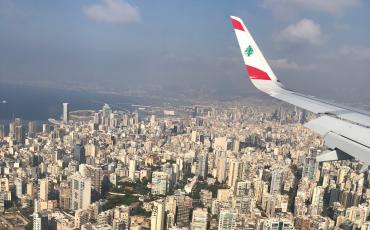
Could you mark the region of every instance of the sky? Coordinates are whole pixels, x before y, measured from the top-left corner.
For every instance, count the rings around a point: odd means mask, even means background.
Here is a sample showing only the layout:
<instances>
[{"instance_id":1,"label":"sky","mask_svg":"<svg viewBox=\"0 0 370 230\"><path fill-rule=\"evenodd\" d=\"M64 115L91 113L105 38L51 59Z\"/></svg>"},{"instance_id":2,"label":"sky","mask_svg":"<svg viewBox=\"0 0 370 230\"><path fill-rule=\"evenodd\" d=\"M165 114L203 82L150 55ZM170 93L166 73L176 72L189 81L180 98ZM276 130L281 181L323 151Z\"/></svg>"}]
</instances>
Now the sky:
<instances>
[{"instance_id":1,"label":"sky","mask_svg":"<svg viewBox=\"0 0 370 230\"><path fill-rule=\"evenodd\" d=\"M76 88L121 92L134 89L147 90L155 89L174 92L197 91L220 95L244 95L257 92L249 81L230 21L229 16L234 15L243 19L280 81L290 89L317 96L345 102L370 104L370 0L339 0L333 1L311 0L167 0L158 1L136 0L0 0L0 83L27 84L47 87Z\"/></svg>"}]
</instances>

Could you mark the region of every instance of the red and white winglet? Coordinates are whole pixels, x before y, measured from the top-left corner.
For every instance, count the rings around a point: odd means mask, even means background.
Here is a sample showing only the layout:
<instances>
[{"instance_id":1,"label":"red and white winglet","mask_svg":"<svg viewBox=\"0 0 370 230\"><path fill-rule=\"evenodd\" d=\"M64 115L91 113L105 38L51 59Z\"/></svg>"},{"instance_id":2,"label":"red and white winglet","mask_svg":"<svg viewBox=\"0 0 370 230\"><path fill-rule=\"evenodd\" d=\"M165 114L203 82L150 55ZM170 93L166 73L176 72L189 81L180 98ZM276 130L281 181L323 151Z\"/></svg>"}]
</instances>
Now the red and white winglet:
<instances>
[{"instance_id":1,"label":"red and white winglet","mask_svg":"<svg viewBox=\"0 0 370 230\"><path fill-rule=\"evenodd\" d=\"M235 16L231 16L231 22L235 32L240 48L242 54L246 69L253 84L259 89L267 93L270 93L272 89L280 88L280 83L279 85L278 80L261 52L247 28L241 19Z\"/></svg>"}]
</instances>

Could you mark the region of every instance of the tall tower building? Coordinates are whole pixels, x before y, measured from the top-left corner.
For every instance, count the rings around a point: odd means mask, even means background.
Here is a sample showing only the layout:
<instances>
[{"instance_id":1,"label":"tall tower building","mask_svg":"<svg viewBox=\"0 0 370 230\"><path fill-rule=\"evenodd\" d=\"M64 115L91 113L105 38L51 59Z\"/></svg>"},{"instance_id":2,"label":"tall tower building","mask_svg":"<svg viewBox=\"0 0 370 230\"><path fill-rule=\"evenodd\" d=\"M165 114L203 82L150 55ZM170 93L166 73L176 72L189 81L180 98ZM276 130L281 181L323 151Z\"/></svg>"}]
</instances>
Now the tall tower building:
<instances>
[{"instance_id":1,"label":"tall tower building","mask_svg":"<svg viewBox=\"0 0 370 230\"><path fill-rule=\"evenodd\" d=\"M33 214L33 230L47 230L48 228L48 217L47 213L43 212L39 213L40 212Z\"/></svg>"},{"instance_id":2,"label":"tall tower building","mask_svg":"<svg viewBox=\"0 0 370 230\"><path fill-rule=\"evenodd\" d=\"M59 205L61 209L70 209L71 205L71 189L68 185L67 183L61 182L59 190Z\"/></svg>"},{"instance_id":3,"label":"tall tower building","mask_svg":"<svg viewBox=\"0 0 370 230\"><path fill-rule=\"evenodd\" d=\"M168 185L169 187L168 174L164 172L160 172L156 171L157 172L153 172L152 177L152 182L151 193L155 195L165 195L167 191Z\"/></svg>"},{"instance_id":4,"label":"tall tower building","mask_svg":"<svg viewBox=\"0 0 370 230\"><path fill-rule=\"evenodd\" d=\"M132 159L129 162L129 178L134 181L135 180L136 164L136 160Z\"/></svg>"},{"instance_id":5,"label":"tall tower building","mask_svg":"<svg viewBox=\"0 0 370 230\"><path fill-rule=\"evenodd\" d=\"M83 145L81 144L76 144L74 148L74 160L78 161L81 164L86 163L85 149Z\"/></svg>"},{"instance_id":6,"label":"tall tower building","mask_svg":"<svg viewBox=\"0 0 370 230\"><path fill-rule=\"evenodd\" d=\"M80 229L83 224L84 226L84 224L88 223L89 219L89 213L88 211L83 209L80 209L75 212L74 227L78 229Z\"/></svg>"},{"instance_id":7,"label":"tall tower building","mask_svg":"<svg viewBox=\"0 0 370 230\"><path fill-rule=\"evenodd\" d=\"M229 168L228 179L227 185L233 188L234 188L240 172L240 162L238 160L234 159L230 162Z\"/></svg>"},{"instance_id":8,"label":"tall tower building","mask_svg":"<svg viewBox=\"0 0 370 230\"><path fill-rule=\"evenodd\" d=\"M193 211L191 230L205 230L207 229L208 219L208 212L206 208L198 208Z\"/></svg>"},{"instance_id":9,"label":"tall tower building","mask_svg":"<svg viewBox=\"0 0 370 230\"><path fill-rule=\"evenodd\" d=\"M16 191L16 195L19 200L22 197L23 193L23 182L21 178L16 178L14 182L15 187Z\"/></svg>"},{"instance_id":10,"label":"tall tower building","mask_svg":"<svg viewBox=\"0 0 370 230\"><path fill-rule=\"evenodd\" d=\"M318 186L314 188L312 196L311 207L311 215L320 215L323 210L323 205L324 193L324 189L320 186Z\"/></svg>"},{"instance_id":11,"label":"tall tower building","mask_svg":"<svg viewBox=\"0 0 370 230\"><path fill-rule=\"evenodd\" d=\"M3 124L0 124L0 139L3 139L5 136L5 128Z\"/></svg>"},{"instance_id":12,"label":"tall tower building","mask_svg":"<svg viewBox=\"0 0 370 230\"><path fill-rule=\"evenodd\" d=\"M37 123L34 121L30 121L28 124L28 137L35 137L35 135L37 132Z\"/></svg>"},{"instance_id":13,"label":"tall tower building","mask_svg":"<svg viewBox=\"0 0 370 230\"><path fill-rule=\"evenodd\" d=\"M102 109L102 115L103 123L104 125L109 126L110 120L110 116L112 112L112 110L108 104L104 104L103 108Z\"/></svg>"},{"instance_id":14,"label":"tall tower building","mask_svg":"<svg viewBox=\"0 0 370 230\"><path fill-rule=\"evenodd\" d=\"M49 191L48 184L48 179L41 179L40 182L40 192L39 199L42 201L48 201L48 195Z\"/></svg>"},{"instance_id":15,"label":"tall tower building","mask_svg":"<svg viewBox=\"0 0 370 230\"><path fill-rule=\"evenodd\" d=\"M15 118L14 120L14 124L15 126L19 126L22 125L22 119L20 118Z\"/></svg>"},{"instance_id":16,"label":"tall tower building","mask_svg":"<svg viewBox=\"0 0 370 230\"><path fill-rule=\"evenodd\" d=\"M306 177L310 180L315 180L315 174L318 169L318 163L317 163L315 158L313 157L307 157L306 159L305 157L302 173L302 178L305 177Z\"/></svg>"},{"instance_id":17,"label":"tall tower building","mask_svg":"<svg viewBox=\"0 0 370 230\"><path fill-rule=\"evenodd\" d=\"M272 173L271 183L270 188L270 193L273 194L280 194L283 183L283 171L280 169L275 169Z\"/></svg>"},{"instance_id":18,"label":"tall tower building","mask_svg":"<svg viewBox=\"0 0 370 230\"><path fill-rule=\"evenodd\" d=\"M208 153L202 153L198 155L199 172L199 176L200 176L204 179L206 179L208 174Z\"/></svg>"},{"instance_id":19,"label":"tall tower building","mask_svg":"<svg viewBox=\"0 0 370 230\"><path fill-rule=\"evenodd\" d=\"M235 230L236 228L236 221L237 213L231 210L223 210L221 211L220 211L218 229L221 230Z\"/></svg>"},{"instance_id":20,"label":"tall tower building","mask_svg":"<svg viewBox=\"0 0 370 230\"><path fill-rule=\"evenodd\" d=\"M15 124L16 123L13 122L9 123L9 137L10 137L14 138L15 132Z\"/></svg>"},{"instance_id":21,"label":"tall tower building","mask_svg":"<svg viewBox=\"0 0 370 230\"><path fill-rule=\"evenodd\" d=\"M1 191L0 192L0 214L4 213L5 209L5 199L6 193Z\"/></svg>"},{"instance_id":22,"label":"tall tower building","mask_svg":"<svg viewBox=\"0 0 370 230\"><path fill-rule=\"evenodd\" d=\"M15 127L15 140L19 143L24 143L25 138L25 134L24 129L22 125L19 125Z\"/></svg>"},{"instance_id":23,"label":"tall tower building","mask_svg":"<svg viewBox=\"0 0 370 230\"><path fill-rule=\"evenodd\" d=\"M191 224L189 222L190 220L190 213L192 206L192 200L190 197L184 196L177 196L176 199L176 223L178 227L187 227Z\"/></svg>"},{"instance_id":24,"label":"tall tower building","mask_svg":"<svg viewBox=\"0 0 370 230\"><path fill-rule=\"evenodd\" d=\"M163 230L164 228L164 210L165 212L164 202L161 200L154 202L154 206L152 211L151 220L151 230Z\"/></svg>"},{"instance_id":25,"label":"tall tower building","mask_svg":"<svg viewBox=\"0 0 370 230\"><path fill-rule=\"evenodd\" d=\"M225 182L226 178L226 156L224 152L220 152L216 157L216 174L217 180L220 184L221 183Z\"/></svg>"},{"instance_id":26,"label":"tall tower building","mask_svg":"<svg viewBox=\"0 0 370 230\"><path fill-rule=\"evenodd\" d=\"M91 179L83 176L78 172L77 172L72 176L70 177L72 181L72 192L71 209L74 210L83 209L87 209L89 206L91 202Z\"/></svg>"},{"instance_id":27,"label":"tall tower building","mask_svg":"<svg viewBox=\"0 0 370 230\"><path fill-rule=\"evenodd\" d=\"M64 123L68 123L69 121L69 104L67 103L63 103L63 121Z\"/></svg>"}]
</instances>

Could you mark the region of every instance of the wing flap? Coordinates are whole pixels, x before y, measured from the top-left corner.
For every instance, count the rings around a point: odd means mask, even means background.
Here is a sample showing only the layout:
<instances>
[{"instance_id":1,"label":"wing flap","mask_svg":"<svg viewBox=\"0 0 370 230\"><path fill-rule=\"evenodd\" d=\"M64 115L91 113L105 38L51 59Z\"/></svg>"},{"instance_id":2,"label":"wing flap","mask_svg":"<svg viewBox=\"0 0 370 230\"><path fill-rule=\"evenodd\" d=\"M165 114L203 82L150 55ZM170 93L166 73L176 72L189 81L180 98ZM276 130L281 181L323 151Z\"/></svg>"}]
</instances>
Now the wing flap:
<instances>
[{"instance_id":1,"label":"wing flap","mask_svg":"<svg viewBox=\"0 0 370 230\"><path fill-rule=\"evenodd\" d=\"M310 121L304 125L306 127L325 137L328 133L332 132L337 134L348 139L358 143L370 149L370 129L358 125L352 124L347 122L333 117L327 116L322 116Z\"/></svg>"}]
</instances>

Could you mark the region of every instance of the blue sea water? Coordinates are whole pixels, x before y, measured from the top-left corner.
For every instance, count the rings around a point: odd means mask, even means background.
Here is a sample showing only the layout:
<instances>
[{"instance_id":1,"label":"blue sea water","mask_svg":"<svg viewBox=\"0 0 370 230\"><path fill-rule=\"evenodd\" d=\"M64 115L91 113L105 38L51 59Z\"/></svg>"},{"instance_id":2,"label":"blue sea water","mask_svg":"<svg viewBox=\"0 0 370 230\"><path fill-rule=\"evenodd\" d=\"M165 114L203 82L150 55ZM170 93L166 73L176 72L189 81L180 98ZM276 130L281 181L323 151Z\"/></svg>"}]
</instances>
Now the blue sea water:
<instances>
[{"instance_id":1,"label":"blue sea water","mask_svg":"<svg viewBox=\"0 0 370 230\"><path fill-rule=\"evenodd\" d=\"M6 99L6 103L0 103L0 121L8 121L15 117L19 117L25 120L45 121L49 118L60 118L62 111L62 103L67 101L70 105L70 111L84 109L101 109L104 103L111 104L113 109L123 108L126 109L130 109L131 104L143 103L143 99L120 96L120 95L103 94L94 92L84 91L78 91L55 89L18 85L0 84L0 102Z\"/></svg>"}]
</instances>

